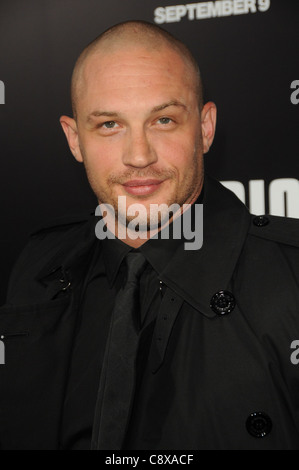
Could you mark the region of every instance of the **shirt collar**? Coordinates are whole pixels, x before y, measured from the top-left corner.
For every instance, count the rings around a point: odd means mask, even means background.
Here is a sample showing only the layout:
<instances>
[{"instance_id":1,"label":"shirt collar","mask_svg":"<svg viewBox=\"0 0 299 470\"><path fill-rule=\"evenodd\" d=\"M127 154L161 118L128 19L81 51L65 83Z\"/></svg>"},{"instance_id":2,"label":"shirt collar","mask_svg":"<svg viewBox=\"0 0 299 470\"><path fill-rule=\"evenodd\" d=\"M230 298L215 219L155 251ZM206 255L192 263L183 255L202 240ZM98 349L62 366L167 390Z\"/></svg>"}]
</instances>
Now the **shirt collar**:
<instances>
[{"instance_id":1,"label":"shirt collar","mask_svg":"<svg viewBox=\"0 0 299 470\"><path fill-rule=\"evenodd\" d=\"M157 266L159 267L158 272L162 272L162 267L166 267L175 254L179 246L183 244L185 240L184 238L176 239L171 237L171 229L169 239L163 239L160 232L157 238L152 238L145 242L137 251L141 251L149 263L152 267ZM121 240L117 238L105 238L102 242L102 247L104 263L109 286L112 287L122 262L128 252L134 250L133 248L126 244ZM196 202L201 204L203 197L203 190L202 193L199 197ZM173 228L172 223L169 228Z\"/></svg>"},{"instance_id":2,"label":"shirt collar","mask_svg":"<svg viewBox=\"0 0 299 470\"><path fill-rule=\"evenodd\" d=\"M106 274L109 286L111 288L115 280L121 264L126 255L133 249L121 240L117 238L106 238L102 240L102 251Z\"/></svg>"}]
</instances>

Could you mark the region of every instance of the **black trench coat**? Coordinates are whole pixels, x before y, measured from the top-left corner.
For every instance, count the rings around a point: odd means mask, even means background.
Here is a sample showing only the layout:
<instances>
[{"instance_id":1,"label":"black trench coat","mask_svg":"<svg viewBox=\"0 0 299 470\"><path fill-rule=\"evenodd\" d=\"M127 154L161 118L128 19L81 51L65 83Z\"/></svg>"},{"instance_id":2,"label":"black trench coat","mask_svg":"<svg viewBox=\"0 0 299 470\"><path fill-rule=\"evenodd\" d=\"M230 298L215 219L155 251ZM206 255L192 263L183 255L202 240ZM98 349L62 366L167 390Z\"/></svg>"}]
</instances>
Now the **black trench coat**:
<instances>
[{"instance_id":1,"label":"black trench coat","mask_svg":"<svg viewBox=\"0 0 299 470\"><path fill-rule=\"evenodd\" d=\"M271 216L253 217L235 195L207 176L205 182L203 246L199 251L179 251L169 265L159 274L175 301L171 303L167 294L163 309L168 313L166 323L159 312L143 381L141 397L133 414L131 444L136 449L245 450L299 450L299 367L293 342L299 339L299 220ZM2 449L59 449L59 431L72 341L81 288L90 253L95 243L94 218L89 216L59 222L34 233L16 265L11 277L6 304L0 310L0 334L5 345L5 364L0 366L0 440ZM99 419L95 415L95 429Z\"/></svg>"}]
</instances>

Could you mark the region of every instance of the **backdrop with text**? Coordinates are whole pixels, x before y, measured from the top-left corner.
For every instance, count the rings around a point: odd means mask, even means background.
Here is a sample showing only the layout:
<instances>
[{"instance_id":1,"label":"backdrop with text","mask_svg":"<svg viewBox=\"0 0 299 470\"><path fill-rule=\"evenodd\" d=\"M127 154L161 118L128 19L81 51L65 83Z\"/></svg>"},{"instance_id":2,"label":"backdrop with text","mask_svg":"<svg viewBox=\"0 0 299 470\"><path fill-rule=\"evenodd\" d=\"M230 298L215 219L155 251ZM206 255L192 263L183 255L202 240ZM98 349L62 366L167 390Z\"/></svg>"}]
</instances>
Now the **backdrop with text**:
<instances>
[{"instance_id":1,"label":"backdrop with text","mask_svg":"<svg viewBox=\"0 0 299 470\"><path fill-rule=\"evenodd\" d=\"M298 26L299 2L295 0L224 0L177 4L172 0L110 0L106 2L99 0L48 0L41 2L37 0L0 0L0 86L1 196L0 200L2 221L0 239L1 272L0 285L0 304L4 303L7 283L12 266L33 230L47 221L64 215L82 213L95 208L97 203L87 183L83 166L76 162L69 150L59 123L59 117L63 114L71 115L69 86L72 69L76 59L83 47L111 25L130 19L142 19L159 25L183 40L189 47L198 61L203 77L206 100L214 100L218 109L217 133L213 146L205 158L206 169L209 173L235 192L254 214L268 213L283 216L299 218L299 140L298 135L299 113L299 30Z\"/></svg>"}]
</instances>

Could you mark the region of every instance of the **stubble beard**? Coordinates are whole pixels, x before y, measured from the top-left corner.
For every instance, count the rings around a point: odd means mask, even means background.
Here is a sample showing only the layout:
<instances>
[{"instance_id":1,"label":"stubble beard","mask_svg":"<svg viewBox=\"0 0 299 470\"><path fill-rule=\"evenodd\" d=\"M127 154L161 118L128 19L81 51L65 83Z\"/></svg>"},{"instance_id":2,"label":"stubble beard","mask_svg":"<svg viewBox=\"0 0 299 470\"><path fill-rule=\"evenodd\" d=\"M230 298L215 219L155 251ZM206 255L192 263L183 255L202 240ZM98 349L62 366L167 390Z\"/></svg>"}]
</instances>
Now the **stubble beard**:
<instances>
[{"instance_id":1,"label":"stubble beard","mask_svg":"<svg viewBox=\"0 0 299 470\"><path fill-rule=\"evenodd\" d=\"M135 168L120 175L111 173L107 181L106 188L101 187L92 173L89 169L88 165L84 164L89 183L99 203L112 206L116 220L121 221L127 227L137 215L128 216L127 212L119 211L119 201L113 190L116 185L121 185L127 181L139 178L177 181L177 174L175 170L136 170ZM174 204L178 205L181 209L184 204L189 204L194 201L195 197L199 195L203 177L203 161L200 168L197 162L198 158L194 152L193 164L184 180L183 188L180 188L178 184L175 185L173 192L167 199L159 204L165 204L168 208ZM154 228L160 228L169 222L173 214L167 210L161 210L155 211L147 210L147 216L143 218L138 217L138 230L147 232ZM132 195L126 196L135 199L133 203L144 205L141 201L145 201L150 198L147 196L138 196L135 198ZM156 204L153 197L151 204Z\"/></svg>"}]
</instances>

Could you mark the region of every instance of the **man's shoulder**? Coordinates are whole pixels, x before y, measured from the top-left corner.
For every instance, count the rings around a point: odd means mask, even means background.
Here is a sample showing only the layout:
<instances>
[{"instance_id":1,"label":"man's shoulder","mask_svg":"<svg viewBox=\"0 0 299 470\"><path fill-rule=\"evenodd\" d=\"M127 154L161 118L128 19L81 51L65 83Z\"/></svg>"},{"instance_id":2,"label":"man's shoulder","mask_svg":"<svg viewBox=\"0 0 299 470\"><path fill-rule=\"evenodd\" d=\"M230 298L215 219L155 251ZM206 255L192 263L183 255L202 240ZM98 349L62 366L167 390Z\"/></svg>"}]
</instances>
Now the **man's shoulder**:
<instances>
[{"instance_id":1,"label":"man's shoulder","mask_svg":"<svg viewBox=\"0 0 299 470\"><path fill-rule=\"evenodd\" d=\"M31 231L28 242L21 254L17 266L28 264L29 259L31 264L42 265L52 258L56 258L57 254L61 254L62 258L66 257L81 245L87 243L95 238L95 233L92 227L95 223L94 211L87 211L86 213L63 216L53 219L41 224Z\"/></svg>"},{"instance_id":2,"label":"man's shoulder","mask_svg":"<svg viewBox=\"0 0 299 470\"><path fill-rule=\"evenodd\" d=\"M268 215L259 215L261 216L251 215L251 222L249 230L249 234L253 236L269 240L275 242L299 248L299 219L278 216Z\"/></svg>"},{"instance_id":3,"label":"man's shoulder","mask_svg":"<svg viewBox=\"0 0 299 470\"><path fill-rule=\"evenodd\" d=\"M30 233L30 238L35 239L42 239L48 235L58 233L56 234L63 233L81 226L87 223L94 214L94 211L86 211L88 212L77 214L67 215L58 217L54 219L51 219L36 226Z\"/></svg>"},{"instance_id":4,"label":"man's shoulder","mask_svg":"<svg viewBox=\"0 0 299 470\"><path fill-rule=\"evenodd\" d=\"M14 303L18 301L24 303L25 297L29 302L30 292L40 292L37 280L58 267L66 266L70 259L75 260L79 257L76 255L84 249L88 249L95 238L95 233L92 229L92 225L94 220L94 213L87 212L86 214L82 214L60 217L51 221L42 224L31 232L29 239L27 243L18 257L11 273L7 297L7 299L13 299ZM38 296L34 294L35 301Z\"/></svg>"}]
</instances>

